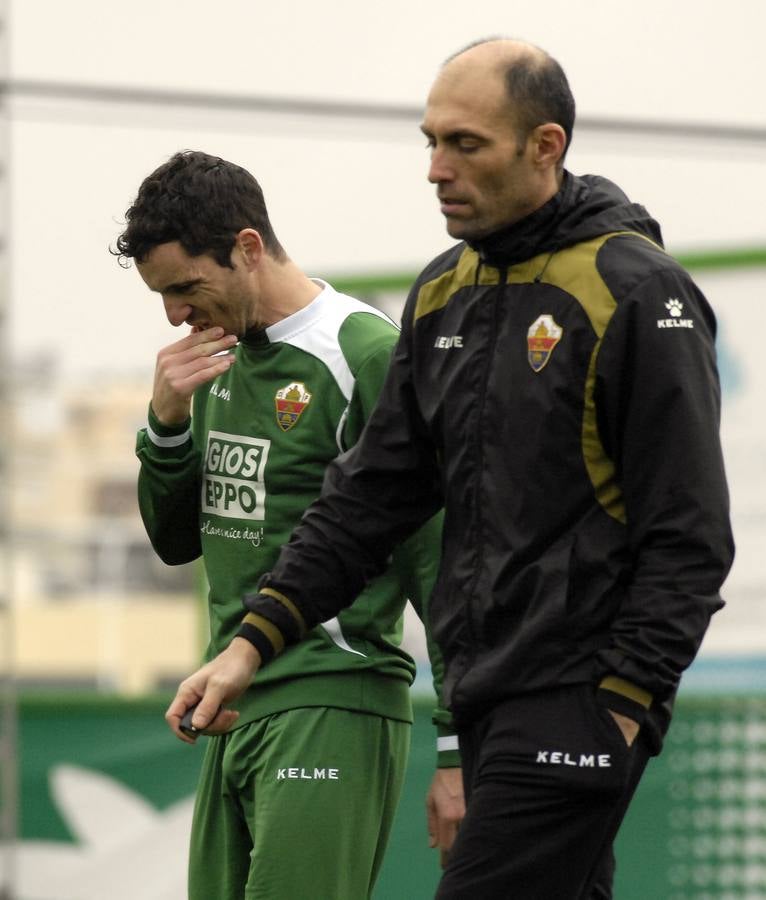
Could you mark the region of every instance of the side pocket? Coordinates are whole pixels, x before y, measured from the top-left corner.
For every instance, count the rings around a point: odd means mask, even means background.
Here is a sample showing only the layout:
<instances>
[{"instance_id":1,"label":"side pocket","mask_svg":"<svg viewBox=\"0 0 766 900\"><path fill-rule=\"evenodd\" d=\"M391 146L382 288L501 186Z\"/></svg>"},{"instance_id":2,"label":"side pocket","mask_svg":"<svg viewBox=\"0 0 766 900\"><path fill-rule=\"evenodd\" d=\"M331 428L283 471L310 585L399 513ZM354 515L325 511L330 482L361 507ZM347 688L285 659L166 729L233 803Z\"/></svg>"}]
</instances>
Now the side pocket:
<instances>
[{"instance_id":1,"label":"side pocket","mask_svg":"<svg viewBox=\"0 0 766 900\"><path fill-rule=\"evenodd\" d=\"M628 744L622 730L608 708L598 703L595 693L595 688L588 686L586 690L587 703L591 711L591 717L598 724L601 734L608 738L612 744L628 754L633 746Z\"/></svg>"}]
</instances>

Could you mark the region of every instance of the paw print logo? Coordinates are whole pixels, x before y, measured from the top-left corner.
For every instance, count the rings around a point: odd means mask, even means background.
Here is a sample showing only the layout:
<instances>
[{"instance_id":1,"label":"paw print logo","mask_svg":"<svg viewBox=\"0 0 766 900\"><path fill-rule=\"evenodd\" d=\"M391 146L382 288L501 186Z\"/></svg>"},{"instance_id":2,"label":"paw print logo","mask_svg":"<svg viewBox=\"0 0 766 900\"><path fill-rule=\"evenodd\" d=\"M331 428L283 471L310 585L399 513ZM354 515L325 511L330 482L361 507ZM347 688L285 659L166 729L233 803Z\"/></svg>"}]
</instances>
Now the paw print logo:
<instances>
[{"instance_id":1,"label":"paw print logo","mask_svg":"<svg viewBox=\"0 0 766 900\"><path fill-rule=\"evenodd\" d=\"M670 298L665 305L669 312L672 317L680 317L682 314L683 305L681 301L675 298Z\"/></svg>"}]
</instances>

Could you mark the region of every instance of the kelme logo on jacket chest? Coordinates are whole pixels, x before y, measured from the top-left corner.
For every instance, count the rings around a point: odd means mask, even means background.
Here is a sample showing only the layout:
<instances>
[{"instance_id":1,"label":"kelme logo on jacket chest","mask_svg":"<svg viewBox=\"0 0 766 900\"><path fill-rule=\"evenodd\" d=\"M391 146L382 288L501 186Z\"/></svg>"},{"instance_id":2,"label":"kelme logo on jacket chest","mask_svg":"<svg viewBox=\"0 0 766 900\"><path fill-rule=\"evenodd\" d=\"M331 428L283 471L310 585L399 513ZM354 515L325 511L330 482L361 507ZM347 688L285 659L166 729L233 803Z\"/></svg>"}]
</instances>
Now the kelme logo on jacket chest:
<instances>
[{"instance_id":1,"label":"kelme logo on jacket chest","mask_svg":"<svg viewBox=\"0 0 766 900\"><path fill-rule=\"evenodd\" d=\"M549 361L554 349L563 335L563 329L558 325L550 314L543 314L538 317L529 328L527 333L528 361L534 372L540 372Z\"/></svg>"},{"instance_id":2,"label":"kelme logo on jacket chest","mask_svg":"<svg viewBox=\"0 0 766 900\"><path fill-rule=\"evenodd\" d=\"M276 419L279 426L285 433L295 426L301 415L312 399L312 394L307 391L304 384L299 382L293 382L277 391L275 397Z\"/></svg>"}]
</instances>

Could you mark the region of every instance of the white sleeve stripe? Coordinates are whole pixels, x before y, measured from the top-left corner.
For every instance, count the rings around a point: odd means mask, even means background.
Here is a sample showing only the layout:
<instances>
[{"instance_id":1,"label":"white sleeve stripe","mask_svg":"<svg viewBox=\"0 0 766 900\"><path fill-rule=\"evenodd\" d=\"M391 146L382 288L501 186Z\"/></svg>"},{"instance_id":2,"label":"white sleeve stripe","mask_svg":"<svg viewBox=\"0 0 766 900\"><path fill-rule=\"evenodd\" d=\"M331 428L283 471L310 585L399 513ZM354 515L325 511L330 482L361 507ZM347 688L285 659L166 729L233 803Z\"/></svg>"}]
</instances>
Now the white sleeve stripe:
<instances>
[{"instance_id":1,"label":"white sleeve stripe","mask_svg":"<svg viewBox=\"0 0 766 900\"><path fill-rule=\"evenodd\" d=\"M459 750L458 735L441 736L437 738L437 752L456 750Z\"/></svg>"},{"instance_id":2,"label":"white sleeve stripe","mask_svg":"<svg viewBox=\"0 0 766 900\"><path fill-rule=\"evenodd\" d=\"M154 432L148 424L146 430L147 435L152 443L159 447L171 448L172 447L177 447L188 441L192 432L188 428L184 433L177 435L165 436L161 436Z\"/></svg>"}]
</instances>

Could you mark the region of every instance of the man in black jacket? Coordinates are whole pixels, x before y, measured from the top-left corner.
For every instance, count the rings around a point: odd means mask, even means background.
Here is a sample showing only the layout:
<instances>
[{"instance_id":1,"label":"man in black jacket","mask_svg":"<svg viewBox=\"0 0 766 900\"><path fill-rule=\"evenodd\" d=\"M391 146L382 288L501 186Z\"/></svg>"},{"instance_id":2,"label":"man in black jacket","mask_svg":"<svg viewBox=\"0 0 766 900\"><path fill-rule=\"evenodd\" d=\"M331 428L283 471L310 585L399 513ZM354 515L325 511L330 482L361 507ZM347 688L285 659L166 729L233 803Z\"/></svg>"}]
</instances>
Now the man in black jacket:
<instances>
[{"instance_id":1,"label":"man in black jacket","mask_svg":"<svg viewBox=\"0 0 766 900\"><path fill-rule=\"evenodd\" d=\"M540 49L517 41L489 40L471 46L447 60L430 92L422 128L431 150L430 172L450 236L461 241L427 265L408 296L401 335L381 399L359 444L330 468L321 498L308 512L269 576L248 597L241 633L218 658L183 684L167 715L172 727L199 695L195 724L217 730L217 705L235 696L254 671L315 623L336 614L384 564L392 548L443 504L446 510L442 565L430 609L433 632L446 658L445 697L458 724L468 807L436 896L562 900L611 896L612 842L649 757L659 751L681 675L698 650L733 558L726 483L718 434L720 401L714 346L715 320L707 302L684 269L663 251L659 225L604 177L574 176L562 167L574 123L574 102L561 66Z\"/></svg>"}]
</instances>

